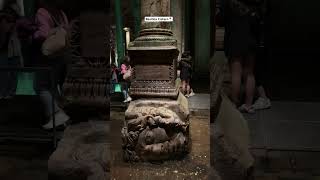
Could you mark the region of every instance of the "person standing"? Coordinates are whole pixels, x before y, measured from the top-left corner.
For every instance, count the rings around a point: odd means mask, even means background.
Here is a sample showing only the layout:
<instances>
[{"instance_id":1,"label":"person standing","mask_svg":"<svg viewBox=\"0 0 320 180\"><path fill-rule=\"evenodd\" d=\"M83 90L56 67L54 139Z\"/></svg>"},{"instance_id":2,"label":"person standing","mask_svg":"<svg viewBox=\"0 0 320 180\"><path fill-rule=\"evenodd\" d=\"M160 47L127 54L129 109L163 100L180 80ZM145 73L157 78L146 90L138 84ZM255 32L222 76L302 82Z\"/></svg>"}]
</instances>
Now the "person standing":
<instances>
[{"instance_id":1,"label":"person standing","mask_svg":"<svg viewBox=\"0 0 320 180\"><path fill-rule=\"evenodd\" d=\"M17 29L17 23L20 17L19 13L19 9L15 1L9 0L3 1L3 8L0 12L0 66L13 67L22 67L24 62L21 50L21 45L18 34ZM0 75L1 82L0 93L0 98L9 98L15 94L17 81L17 72L1 72Z\"/></svg>"},{"instance_id":2,"label":"person standing","mask_svg":"<svg viewBox=\"0 0 320 180\"><path fill-rule=\"evenodd\" d=\"M128 102L132 101L132 99L129 94L129 90L130 84L131 73L130 58L127 56L125 56L123 62L123 64L121 64L121 78L125 83L123 90L124 98L125 98L124 103L128 103Z\"/></svg>"},{"instance_id":3,"label":"person standing","mask_svg":"<svg viewBox=\"0 0 320 180\"><path fill-rule=\"evenodd\" d=\"M266 93L265 88L267 85L267 73L268 65L267 61L268 53L268 42L268 38L266 38L267 34L267 30L266 26L267 20L267 16L268 10L267 1L265 0L262 4L261 2L260 13L261 15L259 21L259 38L257 60L256 68L255 72L256 80L256 89L258 97L252 107L256 110L260 110L267 109L271 107L271 102Z\"/></svg>"},{"instance_id":4,"label":"person standing","mask_svg":"<svg viewBox=\"0 0 320 180\"><path fill-rule=\"evenodd\" d=\"M254 113L255 111L252 105L253 103L255 91L255 76L254 71L255 67L257 44L257 30L258 24L257 1L255 0L224 0L223 5L223 12L225 28L225 52L226 56L229 60L231 72L232 86L232 92L231 97L234 104L238 107L241 112L250 113ZM241 103L240 98L240 91L242 83L242 79L244 80L245 94L245 99L243 104Z\"/></svg>"},{"instance_id":5,"label":"person standing","mask_svg":"<svg viewBox=\"0 0 320 180\"><path fill-rule=\"evenodd\" d=\"M37 29L33 35L33 44L35 47L35 54L36 64L40 66L50 67L53 71L55 77L54 82L55 86L56 94L59 94L60 87L62 87L65 78L66 70L66 63L63 52L52 56L48 56L43 53L43 45L46 41L58 27L62 28L66 31L68 31L69 22L67 17L62 9L63 1L57 0L39 0L39 8L35 16L35 22ZM70 118L58 105L56 99L54 103L54 108L52 108L51 96L53 92L50 92L47 87L48 87L50 80L47 73L40 73L38 79L38 89L40 96L41 100L45 107L45 114L49 121L42 127L45 129L53 129L53 120L52 115L55 115L56 122L56 126L65 125ZM60 39L67 42L67 35L64 39ZM54 109L54 112L51 111Z\"/></svg>"},{"instance_id":6,"label":"person standing","mask_svg":"<svg viewBox=\"0 0 320 180\"><path fill-rule=\"evenodd\" d=\"M115 86L118 82L118 77L119 71L115 64L113 63L112 62L111 69L111 76L110 83L111 87L110 90L110 94L113 94L115 90L114 91Z\"/></svg>"},{"instance_id":7,"label":"person standing","mask_svg":"<svg viewBox=\"0 0 320 180\"><path fill-rule=\"evenodd\" d=\"M188 52L186 52L182 54L182 57L179 63L180 70L181 88L182 93L187 97L191 97L191 96L195 95L191 88L190 84L192 73L192 67L191 62L192 64L191 57Z\"/></svg>"}]
</instances>

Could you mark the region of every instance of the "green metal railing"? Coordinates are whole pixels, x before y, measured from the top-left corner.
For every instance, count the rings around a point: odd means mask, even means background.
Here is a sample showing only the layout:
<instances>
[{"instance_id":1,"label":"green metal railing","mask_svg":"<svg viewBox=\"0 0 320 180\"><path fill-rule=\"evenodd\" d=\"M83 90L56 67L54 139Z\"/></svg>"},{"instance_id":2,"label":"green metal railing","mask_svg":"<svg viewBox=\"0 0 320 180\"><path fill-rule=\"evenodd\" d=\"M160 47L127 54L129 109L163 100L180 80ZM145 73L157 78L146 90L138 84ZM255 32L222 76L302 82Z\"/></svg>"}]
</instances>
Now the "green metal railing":
<instances>
[{"instance_id":1,"label":"green metal railing","mask_svg":"<svg viewBox=\"0 0 320 180\"><path fill-rule=\"evenodd\" d=\"M48 67L0 67L0 72L10 72L17 73L17 86L16 90L15 95L24 96L32 96L37 95L37 94L34 88L34 83L36 80L34 75L38 72L47 72L50 77L50 81L47 88L51 92L52 112L55 112L55 106L54 102L55 96L55 77L52 68ZM57 146L57 136L56 125L56 121L54 113L52 114L53 122L53 131L52 136L54 148L58 147ZM19 137L21 138L11 137L5 137L8 139L18 139L23 140L27 139L32 140L39 141L39 138L35 137L31 138Z\"/></svg>"}]
</instances>

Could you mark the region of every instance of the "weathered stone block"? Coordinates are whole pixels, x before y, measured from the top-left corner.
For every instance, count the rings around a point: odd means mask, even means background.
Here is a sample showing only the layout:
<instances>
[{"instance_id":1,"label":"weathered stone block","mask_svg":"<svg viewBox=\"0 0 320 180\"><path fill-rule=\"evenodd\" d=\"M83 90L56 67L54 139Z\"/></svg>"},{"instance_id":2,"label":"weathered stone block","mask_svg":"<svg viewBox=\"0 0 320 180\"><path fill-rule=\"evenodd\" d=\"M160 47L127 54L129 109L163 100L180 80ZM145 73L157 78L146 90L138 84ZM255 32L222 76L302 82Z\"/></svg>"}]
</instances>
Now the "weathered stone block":
<instances>
[{"instance_id":1,"label":"weathered stone block","mask_svg":"<svg viewBox=\"0 0 320 180\"><path fill-rule=\"evenodd\" d=\"M127 161L154 161L174 159L181 157L188 153L190 148L189 129L189 112L187 100L181 94L177 100L157 99L142 99L131 102L125 114L125 123L122 131L124 158Z\"/></svg>"},{"instance_id":2,"label":"weathered stone block","mask_svg":"<svg viewBox=\"0 0 320 180\"><path fill-rule=\"evenodd\" d=\"M241 113L235 108L233 106L229 99L224 95L222 95L222 100L220 110L215 123L211 125L211 163L217 171L222 179L227 180L239 180L248 178L248 170L253 166L254 160L252 156L249 151L249 130L247 126L246 122Z\"/></svg>"},{"instance_id":3,"label":"weathered stone block","mask_svg":"<svg viewBox=\"0 0 320 180\"><path fill-rule=\"evenodd\" d=\"M49 180L104 180L109 178L110 168L110 144L108 138L109 126L106 122L102 122L98 121L96 122L83 123L67 128L65 131L63 139L59 143L57 150L53 153L49 160L48 165Z\"/></svg>"}]
</instances>

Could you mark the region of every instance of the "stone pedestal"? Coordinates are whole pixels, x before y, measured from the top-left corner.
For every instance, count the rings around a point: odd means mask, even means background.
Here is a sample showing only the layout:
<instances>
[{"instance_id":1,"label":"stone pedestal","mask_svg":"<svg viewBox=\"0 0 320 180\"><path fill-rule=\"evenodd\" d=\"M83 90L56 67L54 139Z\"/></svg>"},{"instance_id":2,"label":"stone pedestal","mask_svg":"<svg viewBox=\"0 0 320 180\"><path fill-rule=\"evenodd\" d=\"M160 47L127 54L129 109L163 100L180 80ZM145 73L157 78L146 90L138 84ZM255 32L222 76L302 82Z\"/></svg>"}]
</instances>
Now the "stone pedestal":
<instances>
[{"instance_id":1,"label":"stone pedestal","mask_svg":"<svg viewBox=\"0 0 320 180\"><path fill-rule=\"evenodd\" d=\"M179 90L175 83L177 76L177 57L179 53L177 46L177 40L175 39L171 30L171 22L161 22L151 23L143 21L146 16L170 16L170 0L141 0L141 10L142 20L141 25L142 29L140 32L139 37L129 44L128 50L131 61L132 71L132 78L130 90L130 95L135 100L130 103L125 115L125 122L122 130L124 157L125 161L155 161L173 159L182 157L189 152L190 141L189 140L189 112L187 99L182 95L179 96Z\"/></svg>"},{"instance_id":2,"label":"stone pedestal","mask_svg":"<svg viewBox=\"0 0 320 180\"><path fill-rule=\"evenodd\" d=\"M141 0L141 26L142 30L140 32L139 37L129 44L128 50L132 65L133 71L133 76L131 85L130 94L133 98L148 97L153 98L155 97L176 99L178 95L178 90L175 86L177 58L179 52L177 46L177 42L171 30L171 22L147 22L143 20L147 16L170 16L170 0Z\"/></svg>"},{"instance_id":3,"label":"stone pedestal","mask_svg":"<svg viewBox=\"0 0 320 180\"><path fill-rule=\"evenodd\" d=\"M134 42L130 44L129 50L129 54L131 59L133 72L130 90L130 95L134 98L141 98L139 97L148 98L167 98L176 99L178 95L178 90L175 85L177 65L177 62L175 58L178 54L178 49L174 46L176 42L172 37L172 33L171 36L161 35L148 35L137 38ZM169 31L162 30L165 33L169 33Z\"/></svg>"},{"instance_id":4,"label":"stone pedestal","mask_svg":"<svg viewBox=\"0 0 320 180\"><path fill-rule=\"evenodd\" d=\"M108 14L104 12L94 11L90 11L86 12L81 12L80 16L71 22L70 45L68 53L70 60L68 63L68 68L65 82L63 88L63 96L72 104L79 104L87 107L92 105L95 106L104 107L109 106L109 88L107 84L109 84L110 71L109 54L106 50L109 49L109 21Z\"/></svg>"},{"instance_id":5,"label":"stone pedestal","mask_svg":"<svg viewBox=\"0 0 320 180\"><path fill-rule=\"evenodd\" d=\"M189 130L189 113L187 99L183 96L181 94L177 100L155 99L142 99L131 102L125 114L126 119L124 129L123 127L122 132L124 155L124 159L127 161L157 161L180 158L189 152L190 147Z\"/></svg>"},{"instance_id":6,"label":"stone pedestal","mask_svg":"<svg viewBox=\"0 0 320 180\"><path fill-rule=\"evenodd\" d=\"M228 98L222 93L222 98L219 113L215 122L211 127L211 163L217 171L222 179L228 180L241 179L248 179L251 174L252 168L254 164L254 159L249 150L249 130L246 121L238 110L234 108L229 98Z\"/></svg>"},{"instance_id":7,"label":"stone pedestal","mask_svg":"<svg viewBox=\"0 0 320 180\"><path fill-rule=\"evenodd\" d=\"M173 0L175 1L171 1L171 16L173 16L174 22L172 25L172 29L173 33L177 40L177 46L180 52L178 60L179 59L180 59L182 54L185 50L184 47L184 43L183 41L185 36L184 29L184 23L185 17L183 11L184 13L185 7L185 0Z\"/></svg>"},{"instance_id":8,"label":"stone pedestal","mask_svg":"<svg viewBox=\"0 0 320 180\"><path fill-rule=\"evenodd\" d=\"M110 129L109 122L101 121L94 121L87 123L83 123L73 126L68 127L65 131L63 138L59 143L58 147L54 153L53 153L48 162L48 179L51 180L105 180L110 178L110 143L108 139Z\"/></svg>"}]
</instances>

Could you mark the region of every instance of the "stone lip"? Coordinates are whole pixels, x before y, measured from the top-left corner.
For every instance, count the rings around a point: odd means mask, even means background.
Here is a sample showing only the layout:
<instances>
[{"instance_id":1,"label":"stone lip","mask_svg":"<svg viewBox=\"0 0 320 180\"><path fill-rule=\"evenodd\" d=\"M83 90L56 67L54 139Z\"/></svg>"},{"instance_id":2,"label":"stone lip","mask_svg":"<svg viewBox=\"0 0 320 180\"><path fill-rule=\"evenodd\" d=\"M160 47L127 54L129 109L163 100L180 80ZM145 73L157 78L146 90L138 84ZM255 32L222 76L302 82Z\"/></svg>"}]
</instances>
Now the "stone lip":
<instances>
[{"instance_id":1,"label":"stone lip","mask_svg":"<svg viewBox=\"0 0 320 180\"><path fill-rule=\"evenodd\" d=\"M137 43L133 42L136 44L131 44L132 46L127 49L130 51L153 51L158 50L156 51L171 50L177 50L176 46L172 46L164 44L167 42L163 43L159 42L160 43L156 42L148 43L154 45L152 46L147 46L146 44L143 46L134 46L139 43Z\"/></svg>"},{"instance_id":2,"label":"stone lip","mask_svg":"<svg viewBox=\"0 0 320 180\"><path fill-rule=\"evenodd\" d=\"M156 28L150 28L148 29L144 29L140 31L140 36L134 40L134 41L129 44L128 50L142 50L147 49L147 50L151 49L156 50L165 50L178 49L177 46L177 41L174 37L172 31L168 29Z\"/></svg>"},{"instance_id":3,"label":"stone lip","mask_svg":"<svg viewBox=\"0 0 320 180\"><path fill-rule=\"evenodd\" d=\"M164 99L151 98L149 99L145 98L136 100L131 102L125 114L127 118L129 116L131 115L128 113L132 112L133 108L138 107L146 106L155 107L164 107L172 110L177 113L180 117L182 119L187 120L185 121L189 120L190 111L189 110L188 101L180 92L177 100L173 100L162 98Z\"/></svg>"},{"instance_id":4,"label":"stone lip","mask_svg":"<svg viewBox=\"0 0 320 180\"><path fill-rule=\"evenodd\" d=\"M164 98L168 99L175 100L178 98L179 94L179 90L175 88L171 88L169 87L166 91L165 89L161 89L161 87L157 87L153 89L143 88L145 89L139 88L135 88L133 85L130 90L130 96L135 99L139 99L154 98L152 99L159 98Z\"/></svg>"},{"instance_id":5,"label":"stone lip","mask_svg":"<svg viewBox=\"0 0 320 180\"><path fill-rule=\"evenodd\" d=\"M128 50L145 50L143 49L150 50L177 50L177 40L169 36L159 35L146 35L148 36L139 37L134 41L129 44Z\"/></svg>"},{"instance_id":6,"label":"stone lip","mask_svg":"<svg viewBox=\"0 0 320 180\"><path fill-rule=\"evenodd\" d=\"M173 36L173 32L169 29L157 28L149 28L145 29L142 29L140 32L140 37L143 36L152 34L153 35L160 35Z\"/></svg>"}]
</instances>

